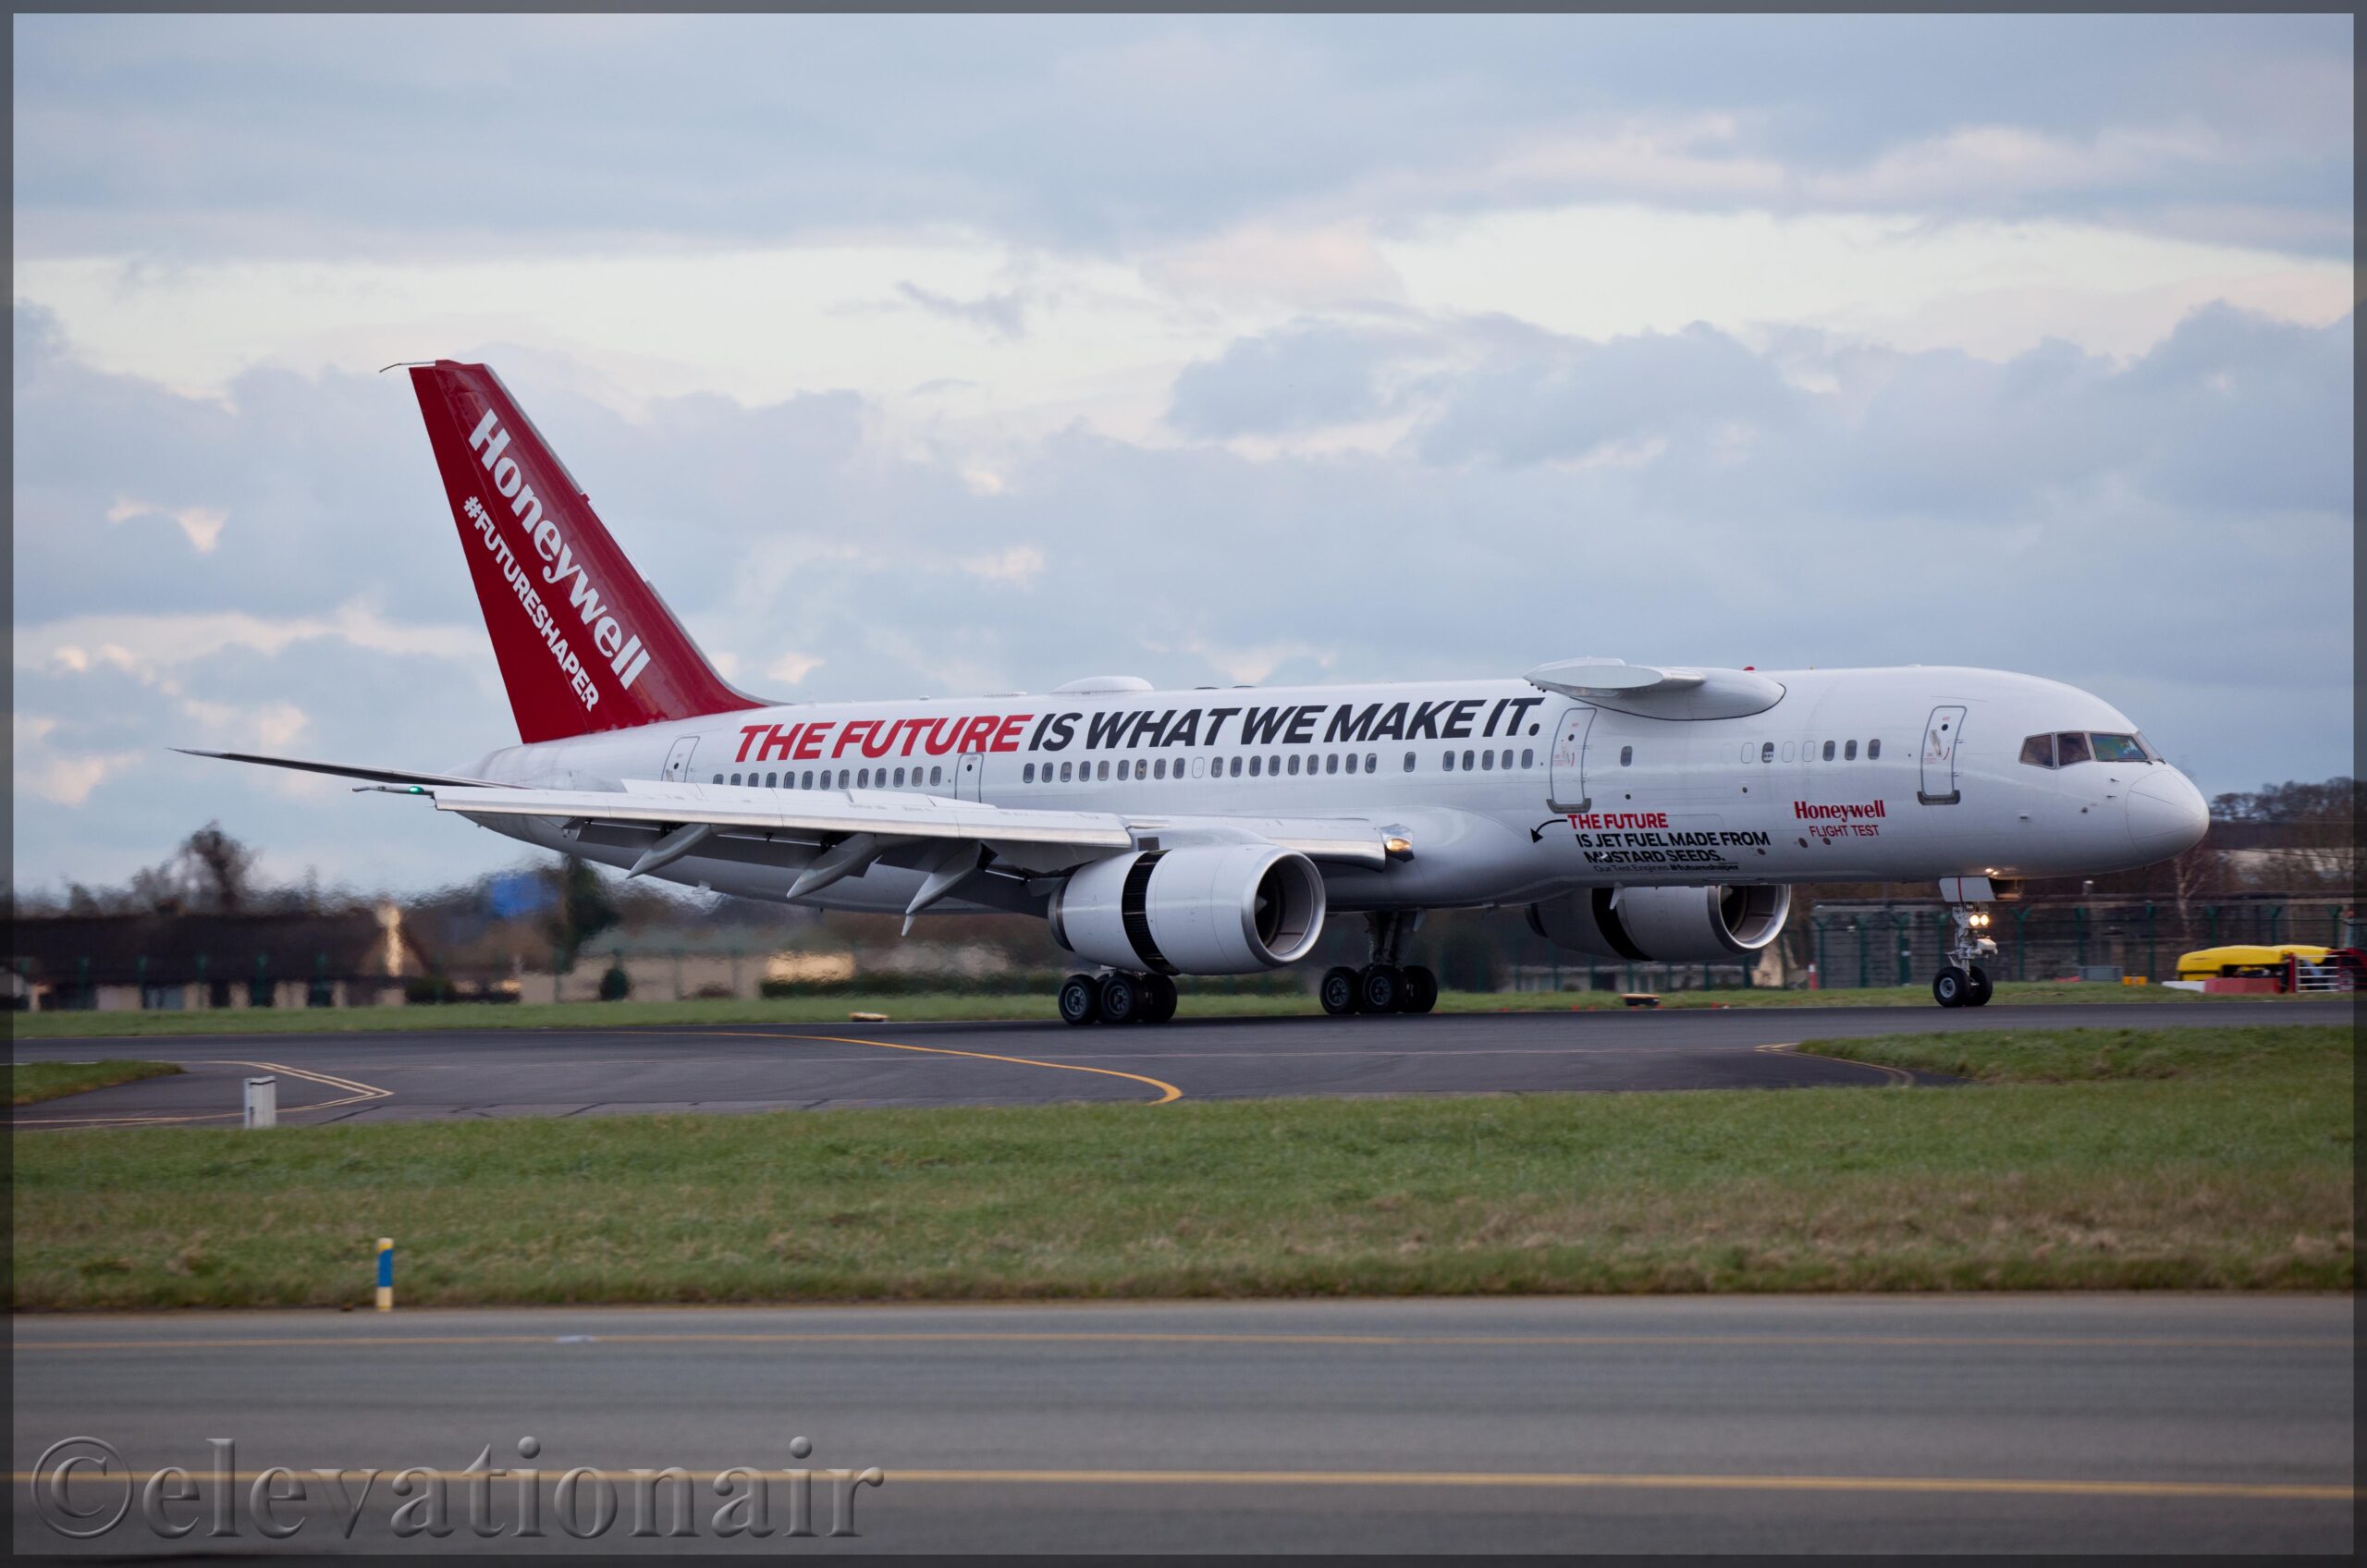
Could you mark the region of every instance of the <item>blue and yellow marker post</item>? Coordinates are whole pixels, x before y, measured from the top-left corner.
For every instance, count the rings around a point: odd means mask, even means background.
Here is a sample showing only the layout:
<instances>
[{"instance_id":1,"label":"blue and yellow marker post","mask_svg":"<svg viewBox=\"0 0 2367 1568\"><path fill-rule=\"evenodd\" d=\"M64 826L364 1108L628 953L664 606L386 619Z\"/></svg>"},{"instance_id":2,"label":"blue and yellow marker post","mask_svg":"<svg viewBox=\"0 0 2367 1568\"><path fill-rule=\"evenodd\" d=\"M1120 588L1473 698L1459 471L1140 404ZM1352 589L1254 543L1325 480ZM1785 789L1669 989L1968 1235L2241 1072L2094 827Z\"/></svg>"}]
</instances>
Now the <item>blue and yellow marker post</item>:
<instances>
[{"instance_id":1,"label":"blue and yellow marker post","mask_svg":"<svg viewBox=\"0 0 2367 1568\"><path fill-rule=\"evenodd\" d=\"M378 1239L376 1255L377 1264L375 1301L376 1310L383 1312L391 1311L394 1304L393 1299L394 1243L390 1237Z\"/></svg>"}]
</instances>

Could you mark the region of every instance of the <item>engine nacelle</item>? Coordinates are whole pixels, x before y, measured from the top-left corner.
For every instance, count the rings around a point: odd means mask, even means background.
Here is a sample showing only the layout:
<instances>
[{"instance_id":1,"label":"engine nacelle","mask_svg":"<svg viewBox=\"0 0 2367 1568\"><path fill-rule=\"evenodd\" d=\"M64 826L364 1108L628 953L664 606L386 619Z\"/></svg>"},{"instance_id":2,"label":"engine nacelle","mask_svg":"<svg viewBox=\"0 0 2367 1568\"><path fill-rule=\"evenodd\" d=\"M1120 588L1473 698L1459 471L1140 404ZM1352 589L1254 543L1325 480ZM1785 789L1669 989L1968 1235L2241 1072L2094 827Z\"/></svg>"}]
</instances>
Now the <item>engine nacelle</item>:
<instances>
[{"instance_id":1,"label":"engine nacelle","mask_svg":"<svg viewBox=\"0 0 2367 1568\"><path fill-rule=\"evenodd\" d=\"M1595 957L1639 962L1719 962L1762 949L1781 933L1788 915L1792 894L1787 885L1594 888L1529 906L1527 918L1531 928L1556 945Z\"/></svg>"},{"instance_id":2,"label":"engine nacelle","mask_svg":"<svg viewBox=\"0 0 2367 1568\"><path fill-rule=\"evenodd\" d=\"M1090 961L1117 968L1166 974L1246 974L1285 965L1306 956L1320 936L1326 910L1325 886L1314 864L1302 854L1262 843L1140 851L1098 861L1073 873L1055 894L1049 908L1050 934L1062 947Z\"/></svg>"}]
</instances>

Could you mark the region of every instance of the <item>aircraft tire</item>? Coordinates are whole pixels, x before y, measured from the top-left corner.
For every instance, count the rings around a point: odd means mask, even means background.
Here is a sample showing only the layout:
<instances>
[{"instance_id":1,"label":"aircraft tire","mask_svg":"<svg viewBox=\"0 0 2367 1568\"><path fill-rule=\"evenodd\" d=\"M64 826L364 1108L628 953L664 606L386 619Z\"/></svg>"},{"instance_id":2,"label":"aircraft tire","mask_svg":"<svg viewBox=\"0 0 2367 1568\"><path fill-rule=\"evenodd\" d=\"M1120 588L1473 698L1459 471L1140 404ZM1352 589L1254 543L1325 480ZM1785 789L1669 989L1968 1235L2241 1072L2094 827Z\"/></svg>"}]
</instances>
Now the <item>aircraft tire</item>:
<instances>
[{"instance_id":1,"label":"aircraft tire","mask_svg":"<svg viewBox=\"0 0 2367 1568\"><path fill-rule=\"evenodd\" d=\"M1099 999L1101 1022L1114 1025L1122 1025L1135 1022L1141 1017L1147 998L1141 978L1122 971L1104 976L1100 983Z\"/></svg>"},{"instance_id":2,"label":"aircraft tire","mask_svg":"<svg viewBox=\"0 0 2367 1568\"><path fill-rule=\"evenodd\" d=\"M1404 986L1401 972L1392 965L1375 964L1365 967L1358 976L1358 999L1360 1011L1375 1015L1399 1011L1404 999Z\"/></svg>"},{"instance_id":3,"label":"aircraft tire","mask_svg":"<svg viewBox=\"0 0 2367 1568\"><path fill-rule=\"evenodd\" d=\"M1099 983L1091 975L1077 973L1065 979L1058 993L1058 1009L1063 1023L1073 1026L1090 1024L1098 1021L1100 1015Z\"/></svg>"},{"instance_id":4,"label":"aircraft tire","mask_svg":"<svg viewBox=\"0 0 2367 1568\"><path fill-rule=\"evenodd\" d=\"M1435 974L1425 966L1412 965L1403 969L1404 988L1401 1011L1408 1014L1427 1014L1433 1010L1439 996L1439 985Z\"/></svg>"},{"instance_id":5,"label":"aircraft tire","mask_svg":"<svg viewBox=\"0 0 2367 1568\"><path fill-rule=\"evenodd\" d=\"M1981 967L1975 965L1968 970L1968 983L1965 1006L1981 1007L1988 1004L1993 994L1993 984Z\"/></svg>"},{"instance_id":6,"label":"aircraft tire","mask_svg":"<svg viewBox=\"0 0 2367 1568\"><path fill-rule=\"evenodd\" d=\"M1942 969L1932 983L1935 1001L1943 1008L1957 1008L1967 1005L1970 979L1964 971L1951 965Z\"/></svg>"},{"instance_id":7,"label":"aircraft tire","mask_svg":"<svg viewBox=\"0 0 2367 1568\"><path fill-rule=\"evenodd\" d=\"M1359 1011L1360 988L1357 971L1345 966L1336 966L1326 971L1318 986L1318 998L1326 1013L1334 1016L1347 1016Z\"/></svg>"},{"instance_id":8,"label":"aircraft tire","mask_svg":"<svg viewBox=\"0 0 2367 1568\"><path fill-rule=\"evenodd\" d=\"M1164 1023L1175 1017L1179 1003L1179 994L1173 979L1162 974L1153 974L1146 977L1147 1005L1142 1015L1142 1022L1154 1024Z\"/></svg>"}]
</instances>

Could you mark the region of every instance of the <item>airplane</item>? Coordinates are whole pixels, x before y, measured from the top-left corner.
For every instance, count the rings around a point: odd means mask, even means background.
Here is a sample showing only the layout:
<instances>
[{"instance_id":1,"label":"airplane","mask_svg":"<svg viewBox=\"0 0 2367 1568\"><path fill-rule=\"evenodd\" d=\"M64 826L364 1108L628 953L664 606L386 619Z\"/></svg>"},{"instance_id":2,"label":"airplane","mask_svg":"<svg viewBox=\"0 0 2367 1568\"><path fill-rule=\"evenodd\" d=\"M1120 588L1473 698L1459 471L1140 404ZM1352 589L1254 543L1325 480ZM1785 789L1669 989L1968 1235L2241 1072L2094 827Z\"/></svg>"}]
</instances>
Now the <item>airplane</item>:
<instances>
[{"instance_id":1,"label":"airplane","mask_svg":"<svg viewBox=\"0 0 2367 1568\"><path fill-rule=\"evenodd\" d=\"M1406 937L1432 909L1518 907L1544 938L1596 961L1744 962L1780 936L1797 884L1935 881L1955 919L1932 995L1941 1007L1982 1006L1992 996L1987 905L2021 878L2108 873L2170 858L2201 840L2209 821L2204 799L2118 709L2080 689L2032 676L1955 666L1770 670L1562 658L1512 678L1277 689L1228 685L1161 691L1133 676L1090 675L1043 692L897 702L773 703L725 681L613 540L584 492L489 367L439 360L408 368L519 730L519 739L449 774L211 751L198 754L353 778L532 844L624 871L754 900L914 917L927 912L1002 912L1039 917L1079 965L1056 996L1067 1023L1164 1022L1176 1011L1175 976L1255 974L1304 960L1333 915L1364 917L1368 962L1324 973L1317 997L1331 1015L1429 1012L1437 977L1401 960Z\"/></svg>"}]
</instances>

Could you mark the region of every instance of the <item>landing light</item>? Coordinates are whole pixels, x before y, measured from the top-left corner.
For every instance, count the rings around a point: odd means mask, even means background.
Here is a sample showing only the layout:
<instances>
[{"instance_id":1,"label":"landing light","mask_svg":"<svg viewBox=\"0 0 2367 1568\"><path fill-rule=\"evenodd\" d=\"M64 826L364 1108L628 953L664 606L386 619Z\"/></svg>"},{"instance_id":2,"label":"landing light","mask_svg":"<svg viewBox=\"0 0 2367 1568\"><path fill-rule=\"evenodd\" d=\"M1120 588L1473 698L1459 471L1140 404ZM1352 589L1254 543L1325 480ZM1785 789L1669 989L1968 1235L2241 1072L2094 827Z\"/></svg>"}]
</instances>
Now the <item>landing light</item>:
<instances>
[{"instance_id":1,"label":"landing light","mask_svg":"<svg viewBox=\"0 0 2367 1568\"><path fill-rule=\"evenodd\" d=\"M1392 837L1384 840L1384 851L1390 858L1397 860L1410 860L1414 851L1409 839L1402 837Z\"/></svg>"}]
</instances>

